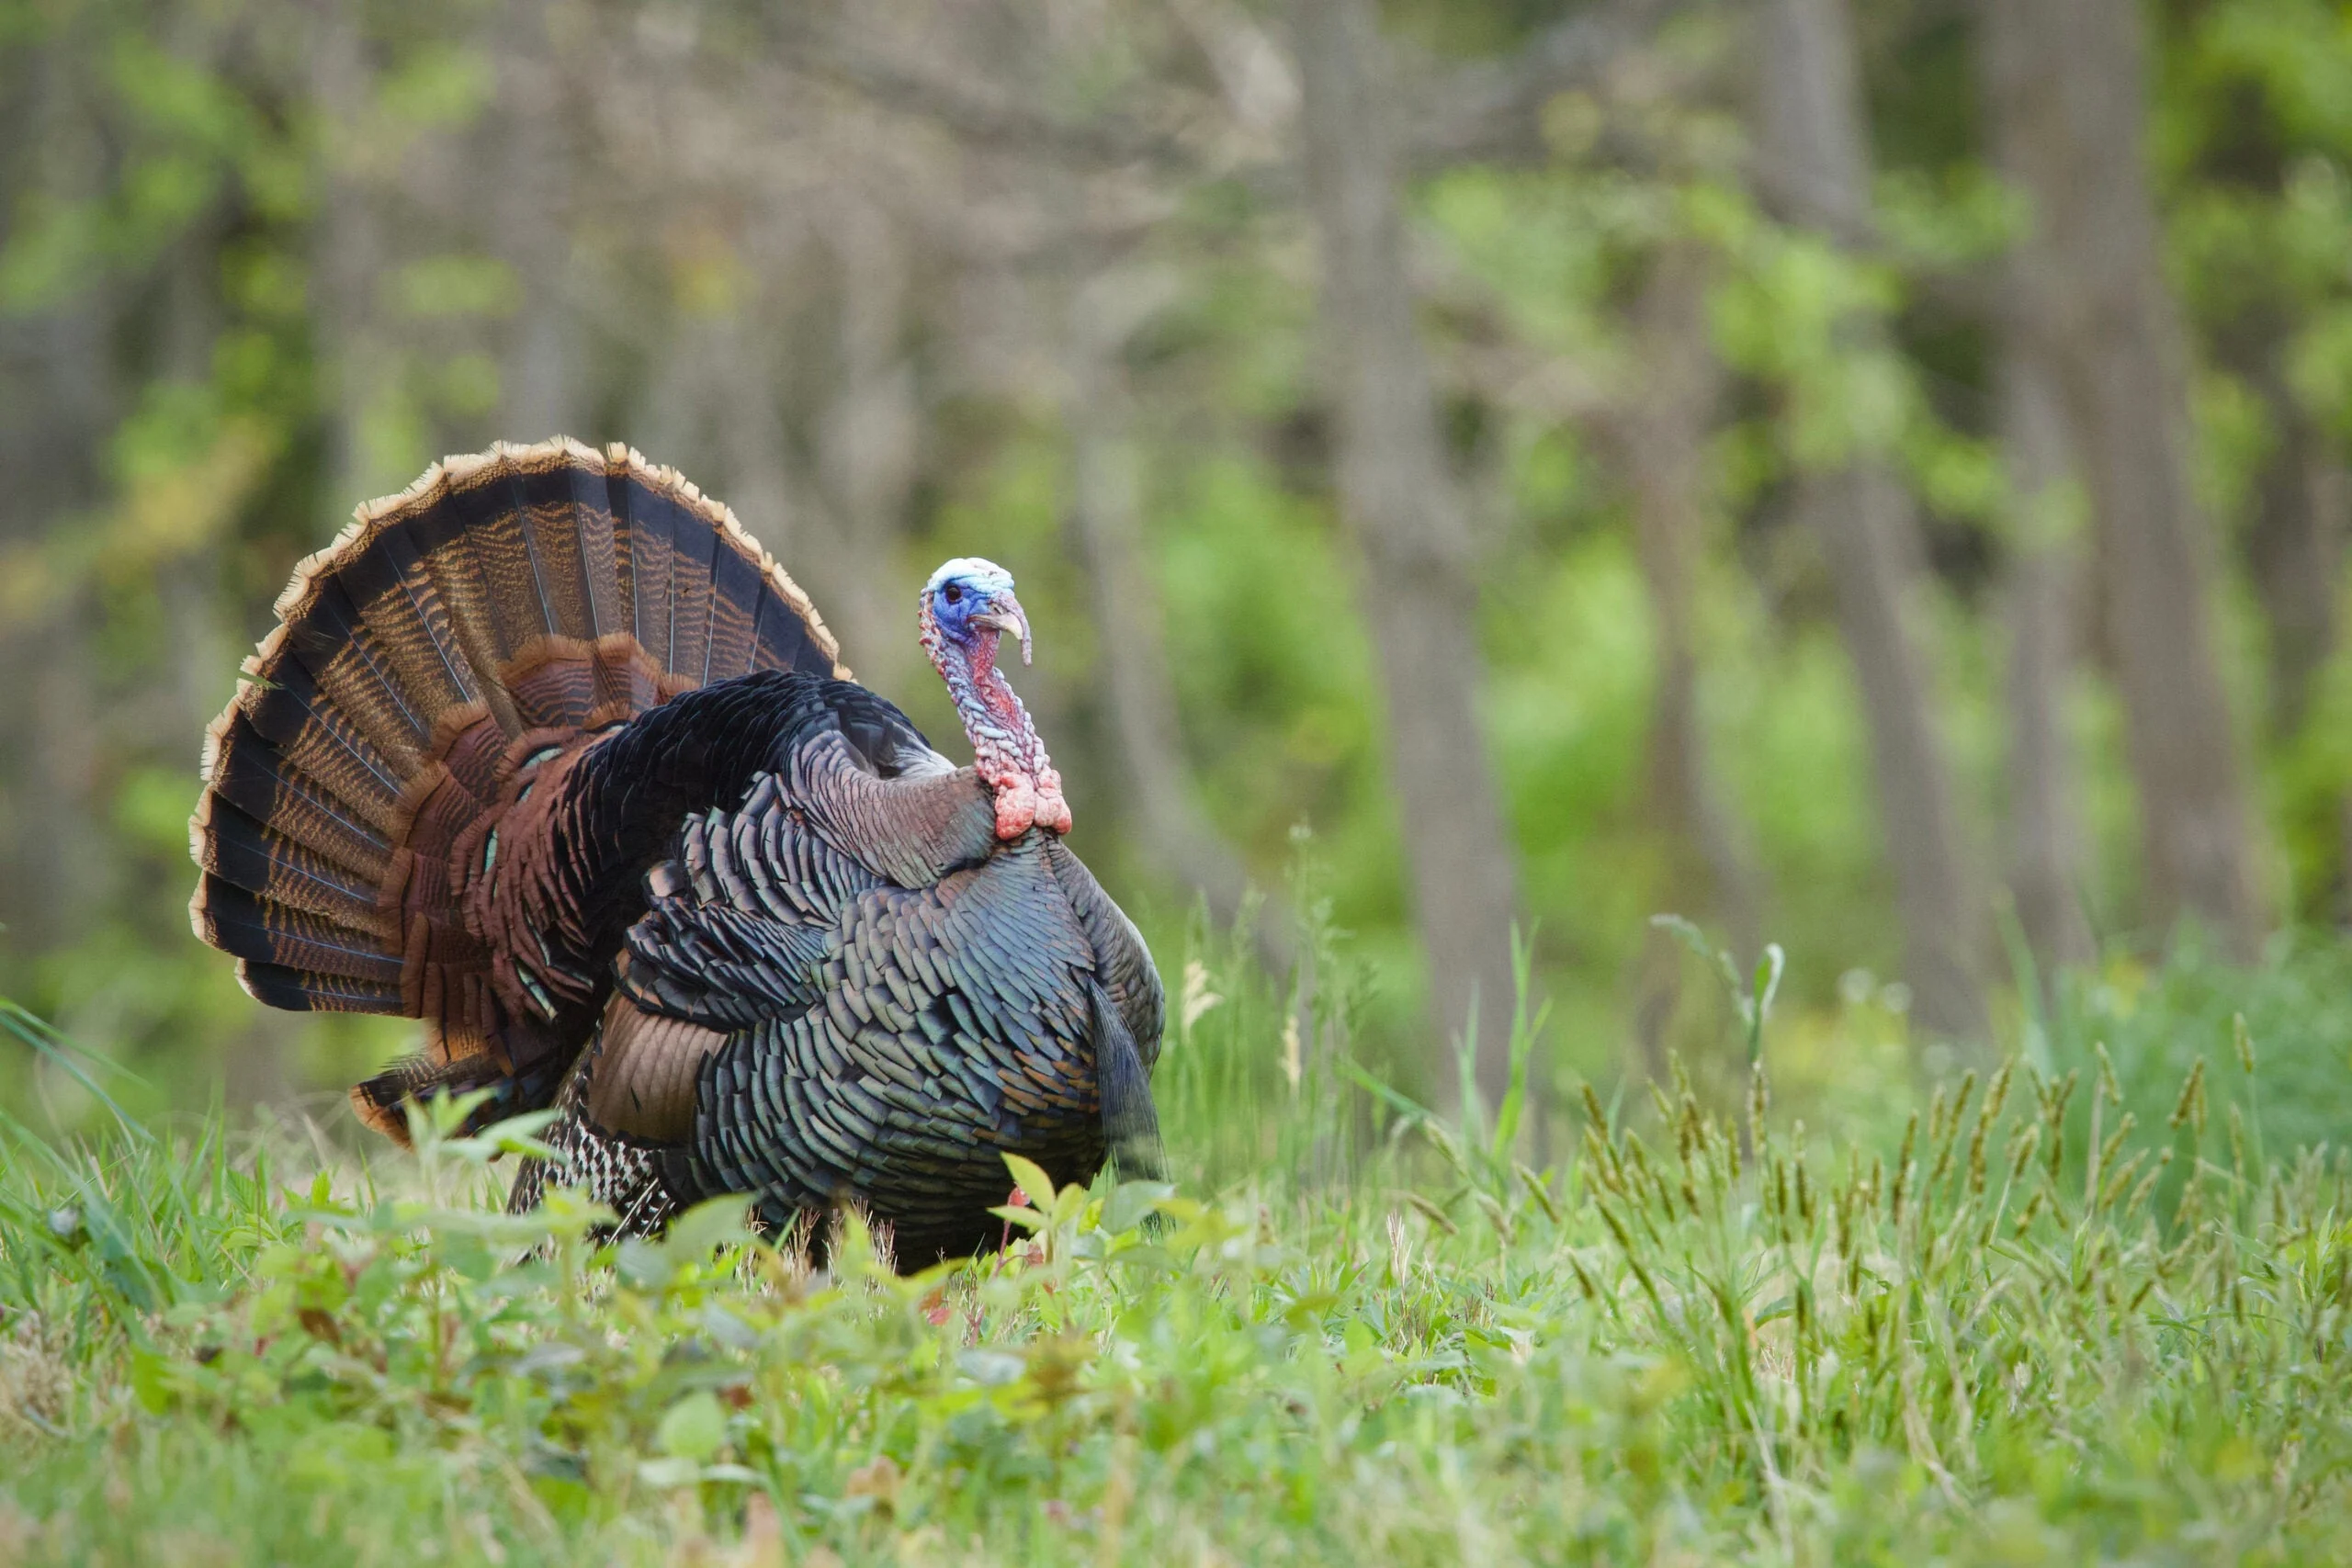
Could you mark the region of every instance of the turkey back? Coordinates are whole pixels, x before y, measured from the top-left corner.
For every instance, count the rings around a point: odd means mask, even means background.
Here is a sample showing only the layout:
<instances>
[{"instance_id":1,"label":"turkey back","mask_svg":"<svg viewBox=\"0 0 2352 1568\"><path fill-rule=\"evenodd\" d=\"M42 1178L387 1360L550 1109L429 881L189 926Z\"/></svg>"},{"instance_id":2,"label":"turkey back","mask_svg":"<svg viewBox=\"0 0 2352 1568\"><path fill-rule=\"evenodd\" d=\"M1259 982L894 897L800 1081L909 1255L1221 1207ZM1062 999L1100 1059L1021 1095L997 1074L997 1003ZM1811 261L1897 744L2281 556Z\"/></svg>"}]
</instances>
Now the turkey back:
<instances>
[{"instance_id":1,"label":"turkey back","mask_svg":"<svg viewBox=\"0 0 2352 1568\"><path fill-rule=\"evenodd\" d=\"M277 1008L402 1015L425 1021L425 1052L353 1092L363 1120L404 1138L401 1101L434 1086L494 1088L506 1111L545 1102L594 1019L594 1005L556 1007L484 907L506 813L618 727L683 692L762 670L794 670L846 679L836 644L806 596L722 506L630 449L558 441L444 460L399 496L366 504L330 547L300 563L276 608L279 623L245 664L238 694L209 729L190 844L202 874L190 908L196 933L234 957L246 991Z\"/></svg>"}]
</instances>

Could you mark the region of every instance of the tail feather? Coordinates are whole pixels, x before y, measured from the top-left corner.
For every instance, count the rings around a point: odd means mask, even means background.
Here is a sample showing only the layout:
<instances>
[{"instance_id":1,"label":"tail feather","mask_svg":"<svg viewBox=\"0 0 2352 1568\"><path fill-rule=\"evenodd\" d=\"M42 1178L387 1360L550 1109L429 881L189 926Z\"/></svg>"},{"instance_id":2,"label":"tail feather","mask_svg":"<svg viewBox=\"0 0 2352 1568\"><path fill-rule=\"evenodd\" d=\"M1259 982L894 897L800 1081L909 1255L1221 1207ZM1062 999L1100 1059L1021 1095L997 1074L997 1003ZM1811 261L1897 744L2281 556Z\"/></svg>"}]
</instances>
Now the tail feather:
<instances>
[{"instance_id":1,"label":"tail feather","mask_svg":"<svg viewBox=\"0 0 2352 1568\"><path fill-rule=\"evenodd\" d=\"M756 667L756 619L764 597L756 592L755 566L731 551L719 550L714 556L709 637L706 662L705 684L751 672Z\"/></svg>"},{"instance_id":2,"label":"tail feather","mask_svg":"<svg viewBox=\"0 0 2352 1568\"><path fill-rule=\"evenodd\" d=\"M694 529L679 506L667 497L656 497L642 510L651 526L668 536L672 548L672 601L667 668L684 677L689 684L698 686L708 682L714 558L722 547L719 537L707 531Z\"/></svg>"},{"instance_id":3,"label":"tail feather","mask_svg":"<svg viewBox=\"0 0 2352 1568\"><path fill-rule=\"evenodd\" d=\"M311 689L364 737L376 751L397 768L408 770L431 740L435 711L430 692L413 692L396 664L342 583L331 579L322 585L304 619L288 626L279 667L299 666L310 678Z\"/></svg>"},{"instance_id":4,"label":"tail feather","mask_svg":"<svg viewBox=\"0 0 2352 1568\"><path fill-rule=\"evenodd\" d=\"M286 659L266 668L258 656L247 661L248 682L236 702L216 720L208 737L205 772L210 779L247 750L266 752L267 772L301 773L316 783L320 791L341 802L382 830L394 822L405 776L400 762L379 751L319 693L310 671L298 660Z\"/></svg>"},{"instance_id":5,"label":"tail feather","mask_svg":"<svg viewBox=\"0 0 2352 1568\"><path fill-rule=\"evenodd\" d=\"M481 1056L442 1062L422 1053L401 1057L352 1089L350 1100L363 1122L405 1147L412 1143L405 1108L409 1101L424 1101L442 1092L454 1097L482 1089L490 1090L489 1100L473 1113L469 1124L478 1126L534 1107L529 1102L542 1092L537 1083L515 1078L495 1061Z\"/></svg>"},{"instance_id":6,"label":"tail feather","mask_svg":"<svg viewBox=\"0 0 2352 1568\"><path fill-rule=\"evenodd\" d=\"M368 879L336 864L230 804L207 800L199 805L198 862L213 878L289 909L331 919L348 928L389 940L398 925L379 909L378 886Z\"/></svg>"},{"instance_id":7,"label":"tail feather","mask_svg":"<svg viewBox=\"0 0 2352 1568\"><path fill-rule=\"evenodd\" d=\"M213 772L212 792L216 799L238 808L255 820L273 823L279 833L327 860L380 886L394 847L391 838L369 817L280 754L248 746L227 752Z\"/></svg>"},{"instance_id":8,"label":"tail feather","mask_svg":"<svg viewBox=\"0 0 2352 1568\"><path fill-rule=\"evenodd\" d=\"M297 1010L390 1014L401 1013L401 987L295 969L289 966L247 960L240 963L239 977L248 994L268 1005Z\"/></svg>"},{"instance_id":9,"label":"tail feather","mask_svg":"<svg viewBox=\"0 0 2352 1568\"><path fill-rule=\"evenodd\" d=\"M341 574L343 589L356 605L406 692L413 693L427 711L435 712L483 700L484 686L459 648L452 613L410 527L384 531L374 547L361 553Z\"/></svg>"},{"instance_id":10,"label":"tail feather","mask_svg":"<svg viewBox=\"0 0 2352 1568\"><path fill-rule=\"evenodd\" d=\"M497 853L496 823L516 797L522 766L591 744L596 732L696 686L762 669L790 668L845 677L833 640L806 597L724 509L674 474L618 446L601 452L563 440L444 461L401 495L364 506L333 545L301 563L277 606L280 623L249 660L239 695L207 734L205 794L190 824L193 856L204 871L190 908L197 934L236 957L247 990L277 1007L403 1014L426 1020L430 1066L538 1095L575 1042L515 1030L529 998L503 995L491 944L467 922L464 891ZM403 1067L370 1082L356 1100L371 1120L413 1089L418 1074Z\"/></svg>"},{"instance_id":11,"label":"tail feather","mask_svg":"<svg viewBox=\"0 0 2352 1568\"><path fill-rule=\"evenodd\" d=\"M631 630L629 587L621 573L617 523L610 503L612 487L608 474L600 475L588 470L568 468L563 471L569 487L567 504L578 525L576 547L579 552L591 641Z\"/></svg>"},{"instance_id":12,"label":"tail feather","mask_svg":"<svg viewBox=\"0 0 2352 1568\"><path fill-rule=\"evenodd\" d=\"M673 658L672 608L674 601L673 579L677 549L663 505L618 477L607 479L605 504L614 524L614 560L616 576L625 586L628 630L658 671L669 671L677 668Z\"/></svg>"},{"instance_id":13,"label":"tail feather","mask_svg":"<svg viewBox=\"0 0 2352 1568\"><path fill-rule=\"evenodd\" d=\"M775 601L763 595L759 599L754 626L752 664L753 668L807 668L813 657L822 658L811 646L806 623Z\"/></svg>"},{"instance_id":14,"label":"tail feather","mask_svg":"<svg viewBox=\"0 0 2352 1568\"><path fill-rule=\"evenodd\" d=\"M552 622L541 572L530 548L526 505L520 501L512 475L497 473L488 482L454 492L444 504L449 508L460 552L470 562L480 596L478 610L492 659L491 671L503 666L533 640L560 630Z\"/></svg>"},{"instance_id":15,"label":"tail feather","mask_svg":"<svg viewBox=\"0 0 2352 1568\"><path fill-rule=\"evenodd\" d=\"M400 956L383 952L380 941L372 934L262 897L213 875L207 881L200 916L205 941L239 958L286 964L320 975L363 980L397 988L404 965Z\"/></svg>"},{"instance_id":16,"label":"tail feather","mask_svg":"<svg viewBox=\"0 0 2352 1568\"><path fill-rule=\"evenodd\" d=\"M468 525L475 513L453 496L440 505L411 503L412 511L401 527L385 529L385 538L403 536L416 558L415 580L424 584L447 615L447 627L427 625L439 651L466 669L476 695L503 731L518 730L521 723L495 673L512 655L498 612L492 580L485 570ZM401 498L360 510L362 519L379 508L429 496L435 475L432 469Z\"/></svg>"},{"instance_id":17,"label":"tail feather","mask_svg":"<svg viewBox=\"0 0 2352 1568\"><path fill-rule=\"evenodd\" d=\"M626 627L611 540L613 525L601 473L564 467L518 476L514 483L529 503L523 513L543 577L545 593L556 633L590 643Z\"/></svg>"}]
</instances>

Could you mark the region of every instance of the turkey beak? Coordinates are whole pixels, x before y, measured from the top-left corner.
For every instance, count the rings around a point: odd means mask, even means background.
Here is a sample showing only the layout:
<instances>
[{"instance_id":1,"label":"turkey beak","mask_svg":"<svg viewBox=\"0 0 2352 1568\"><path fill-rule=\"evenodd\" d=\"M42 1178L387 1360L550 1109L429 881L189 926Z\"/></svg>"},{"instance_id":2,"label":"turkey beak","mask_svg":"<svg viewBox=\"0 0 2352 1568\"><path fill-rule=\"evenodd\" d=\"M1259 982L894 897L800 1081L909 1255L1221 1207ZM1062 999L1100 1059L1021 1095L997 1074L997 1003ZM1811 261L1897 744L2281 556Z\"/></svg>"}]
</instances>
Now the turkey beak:
<instances>
[{"instance_id":1,"label":"turkey beak","mask_svg":"<svg viewBox=\"0 0 2352 1568\"><path fill-rule=\"evenodd\" d=\"M1032 662L1033 645L1031 630L1022 607L1010 592L995 597L987 612L972 616L973 624L992 628L1017 637L1024 667Z\"/></svg>"}]
</instances>

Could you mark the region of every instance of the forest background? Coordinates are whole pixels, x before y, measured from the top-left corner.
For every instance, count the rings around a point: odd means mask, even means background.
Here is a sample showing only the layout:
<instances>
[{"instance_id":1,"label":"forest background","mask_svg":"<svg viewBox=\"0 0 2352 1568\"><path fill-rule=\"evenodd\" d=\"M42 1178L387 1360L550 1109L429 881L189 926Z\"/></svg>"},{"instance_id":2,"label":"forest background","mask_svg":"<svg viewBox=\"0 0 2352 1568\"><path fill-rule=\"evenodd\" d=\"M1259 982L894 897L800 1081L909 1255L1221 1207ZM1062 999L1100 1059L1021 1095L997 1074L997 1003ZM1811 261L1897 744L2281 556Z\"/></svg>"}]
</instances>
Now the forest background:
<instances>
[{"instance_id":1,"label":"forest background","mask_svg":"<svg viewBox=\"0 0 2352 1568\"><path fill-rule=\"evenodd\" d=\"M2352 874L2352 662L2341 621L2352 446L2352 17L2324 0L1604 0L1567 7L1532 0L902 0L851 6L447 0L0 0L0 990L138 1074L115 1090L138 1106L298 1104L401 1048L405 1025L267 1013L186 927L197 746L295 559L442 455L555 434L630 443L722 498L814 595L860 675L944 739L955 727L913 642L914 592L940 558L984 553L1016 573L1040 643L1021 686L1070 783L1078 847L1151 934L1173 985L1238 922L1294 1021L1265 1082L1346 1053L1441 1100L1475 1019L1476 1080L1500 1094L1517 930L1551 1022L1536 1044L1537 1122L1577 1083L1738 1062L1730 997L1661 912L1688 916L1748 969L1772 940L1790 955L1772 1040L1781 1092L1821 1116L1871 1116L1958 1062L2124 1039L2150 987L2185 987L2226 1015L2246 975L2304 1032L2338 1030ZM86 1094L27 1051L0 1054L0 1101L76 1122ZM2344 1039L2281 1114L2344 1122Z\"/></svg>"}]
</instances>

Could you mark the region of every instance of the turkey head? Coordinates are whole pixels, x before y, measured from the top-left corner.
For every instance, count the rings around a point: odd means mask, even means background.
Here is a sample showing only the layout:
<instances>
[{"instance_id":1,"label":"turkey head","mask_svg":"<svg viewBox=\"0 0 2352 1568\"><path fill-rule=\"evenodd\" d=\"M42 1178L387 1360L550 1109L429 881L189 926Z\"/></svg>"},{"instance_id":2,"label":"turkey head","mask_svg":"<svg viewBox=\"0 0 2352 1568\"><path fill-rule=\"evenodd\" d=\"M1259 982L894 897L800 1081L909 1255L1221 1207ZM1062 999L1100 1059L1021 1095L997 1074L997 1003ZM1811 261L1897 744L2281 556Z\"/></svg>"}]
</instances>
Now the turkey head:
<instances>
[{"instance_id":1,"label":"turkey head","mask_svg":"<svg viewBox=\"0 0 2352 1568\"><path fill-rule=\"evenodd\" d=\"M1017 638L1024 666L1030 661L1033 637L1014 591L1013 578L1000 566L980 558L960 558L944 562L927 581L919 603L920 641L947 687L974 752L976 772L994 793L997 838L1010 842L1034 826L1066 834L1073 821L1059 780L1024 705L996 666L1001 641L1008 632Z\"/></svg>"}]
</instances>

